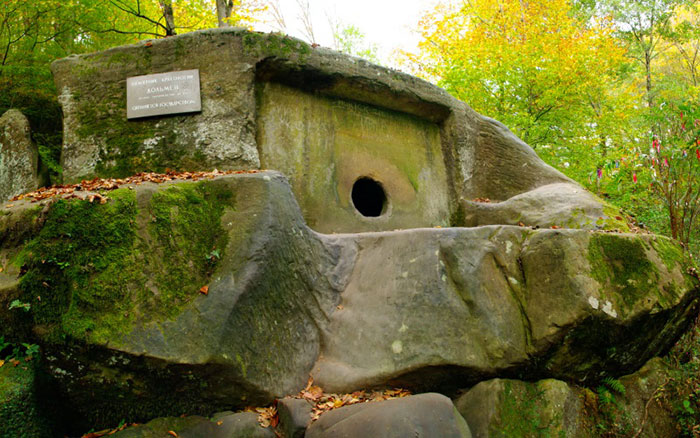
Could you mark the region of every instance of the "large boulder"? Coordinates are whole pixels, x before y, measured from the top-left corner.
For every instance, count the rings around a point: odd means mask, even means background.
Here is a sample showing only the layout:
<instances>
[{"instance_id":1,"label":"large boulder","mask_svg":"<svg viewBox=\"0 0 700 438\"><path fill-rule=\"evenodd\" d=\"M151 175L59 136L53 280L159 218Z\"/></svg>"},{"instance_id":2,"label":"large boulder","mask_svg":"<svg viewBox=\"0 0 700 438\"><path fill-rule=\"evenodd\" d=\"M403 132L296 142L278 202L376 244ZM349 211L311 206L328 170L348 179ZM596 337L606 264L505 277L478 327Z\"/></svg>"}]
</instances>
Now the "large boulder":
<instances>
[{"instance_id":1,"label":"large boulder","mask_svg":"<svg viewBox=\"0 0 700 438\"><path fill-rule=\"evenodd\" d=\"M415 77L288 37L230 28L187 33L165 39L145 41L92 54L72 56L54 62L52 68L64 116L63 175L66 182L79 182L82 178L127 176L139 171L235 169L263 168L281 171L288 177L309 227L324 233L388 230L432 226L488 224L519 224L514 209L522 213L525 224L556 225L587 229L616 228L617 210L586 193L580 186L539 159L533 150L497 121L482 116L441 89ZM127 78L144 75L199 69L202 112L127 120ZM496 213L470 202L479 198L501 202L547 185L547 192L532 195L541 202L515 200ZM542 215L538 204L558 202L557 215ZM356 184L365 178L374 181L377 190L367 192ZM365 212L357 203L378 203L376 212Z\"/></svg>"},{"instance_id":2,"label":"large boulder","mask_svg":"<svg viewBox=\"0 0 700 438\"><path fill-rule=\"evenodd\" d=\"M216 410L263 404L303 389L310 372L319 386L334 392L348 392L371 386L399 385L419 390L442 390L450 393L496 376L552 377L583 382L628 373L669 347L698 309L698 279L688 275L681 250L667 239L655 236L501 226L329 235L314 233L304 223L288 182L275 171L221 177L207 181L141 185L109 192L106 204L73 198L38 207L25 201L0 209L0 316L14 319L10 332L41 344L53 389L70 409L64 416L76 431L167 415L210 414ZM29 305L30 312L8 308L11 299Z\"/></svg>"},{"instance_id":3,"label":"large boulder","mask_svg":"<svg viewBox=\"0 0 700 438\"><path fill-rule=\"evenodd\" d=\"M29 120L18 110L10 109L0 117L0 202L6 201L14 196L38 188L41 183L39 171L38 154L37 146L31 140Z\"/></svg>"},{"instance_id":4,"label":"large boulder","mask_svg":"<svg viewBox=\"0 0 700 438\"><path fill-rule=\"evenodd\" d=\"M44 211L21 203L13 209L25 220L7 229L7 234L20 234L17 227L43 223L30 240L15 239L0 251L3 303L13 297L31 305L31 319L34 335L42 345L48 369L60 394L70 402L73 427L107 425L122 418L146 419L159 416L188 413L210 413L213 409L264 403L302 388L320 351L320 334L342 291L351 260L343 247L317 238L304 224L286 182L278 173L265 173L170 185L144 184L132 191L126 188L110 192L107 204L60 200ZM23 312L2 310L23 319Z\"/></svg>"},{"instance_id":5,"label":"large boulder","mask_svg":"<svg viewBox=\"0 0 700 438\"><path fill-rule=\"evenodd\" d=\"M351 278L323 336L321 355L312 373L317 383L331 391L342 392L361 387L389 384L425 389L464 387L495 375L549 376L582 382L594 380L609 374L620 375L640 367L647 359L669 348L698 308L698 280L687 274L681 250L668 239L657 236L500 226L488 226L473 228L427 229L348 235L339 238L358 251Z\"/></svg>"}]
</instances>

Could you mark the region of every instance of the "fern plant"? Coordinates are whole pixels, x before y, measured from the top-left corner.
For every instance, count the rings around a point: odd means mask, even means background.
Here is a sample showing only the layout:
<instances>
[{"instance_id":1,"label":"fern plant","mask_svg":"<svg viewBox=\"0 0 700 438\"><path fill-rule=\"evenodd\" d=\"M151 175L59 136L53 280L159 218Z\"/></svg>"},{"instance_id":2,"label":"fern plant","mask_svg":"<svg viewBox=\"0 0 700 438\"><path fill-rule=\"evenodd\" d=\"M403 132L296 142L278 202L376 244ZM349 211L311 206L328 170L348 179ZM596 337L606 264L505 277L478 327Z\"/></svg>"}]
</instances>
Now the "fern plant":
<instances>
[{"instance_id":1,"label":"fern plant","mask_svg":"<svg viewBox=\"0 0 700 438\"><path fill-rule=\"evenodd\" d=\"M601 380L601 384L597 388L598 397L600 402L604 405L613 404L617 404L615 397L616 393L618 395L624 396L626 392L625 386L618 380L611 377L607 377Z\"/></svg>"}]
</instances>

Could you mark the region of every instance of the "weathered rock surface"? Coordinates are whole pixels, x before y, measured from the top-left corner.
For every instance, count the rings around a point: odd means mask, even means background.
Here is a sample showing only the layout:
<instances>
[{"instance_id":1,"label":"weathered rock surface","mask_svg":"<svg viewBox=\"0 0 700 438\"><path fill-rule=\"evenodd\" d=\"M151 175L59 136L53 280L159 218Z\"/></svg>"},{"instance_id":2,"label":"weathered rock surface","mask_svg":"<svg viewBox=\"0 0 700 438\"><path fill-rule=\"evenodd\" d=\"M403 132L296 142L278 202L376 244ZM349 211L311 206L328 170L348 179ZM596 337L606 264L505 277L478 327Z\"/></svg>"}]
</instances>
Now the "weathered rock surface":
<instances>
[{"instance_id":1,"label":"weathered rock surface","mask_svg":"<svg viewBox=\"0 0 700 438\"><path fill-rule=\"evenodd\" d=\"M261 404L299 390L319 353L320 330L338 301L352 258L344 255L346 249L330 242L324 244L305 226L285 180L276 172L173 185L143 185L134 190L121 189L110 193L111 201L102 207L83 201L58 201L47 214L46 224L30 243L18 242L21 248L3 248L4 269L0 274L5 293L31 303L35 329L45 347L49 371L55 378L61 394L73 404L73 413L96 424L110 423L117 415L145 418L171 414L210 412L213 406ZM17 279L20 258L27 272ZM208 284L208 295L197 292ZM67 346L61 339L73 339Z\"/></svg>"},{"instance_id":2,"label":"weathered rock surface","mask_svg":"<svg viewBox=\"0 0 700 438\"><path fill-rule=\"evenodd\" d=\"M39 174L38 151L36 146L31 140L29 120L19 111L12 109L4 113L0 119L0 203L20 194L38 188L41 182Z\"/></svg>"},{"instance_id":3,"label":"weathered rock surface","mask_svg":"<svg viewBox=\"0 0 700 438\"><path fill-rule=\"evenodd\" d=\"M519 209L524 217L542 226L561 224L589 229L611 228L606 221L617 215L614 208L603 212L602 202L584 192L577 184L540 160L533 150L497 121L481 116L443 90L415 77L277 34L262 34L239 29L219 29L182 34L171 38L146 41L93 54L69 57L55 62L52 67L64 115L63 176L67 183L95 176L124 176L143 171L258 168L280 170L289 178L308 225L319 232L356 232L453 225L513 224L514 209ZM126 118L126 77L192 69L200 70L202 113L132 120ZM387 198L380 217L362 217L350 197L355 183L361 177L370 177L382 186ZM540 201L532 204L519 198L495 211L469 203L477 197L501 202L544 186L549 189L529 196ZM557 216L540 215L537 203L558 202Z\"/></svg>"},{"instance_id":4,"label":"weathered rock surface","mask_svg":"<svg viewBox=\"0 0 700 438\"><path fill-rule=\"evenodd\" d=\"M516 380L494 379L479 383L465 394L455 401L455 406L468 422L474 438L517 437L535 437L544 436L576 438L597 436L589 423L593 420L586 417L583 390L573 387L562 381L549 379L533 383Z\"/></svg>"},{"instance_id":5,"label":"weathered rock surface","mask_svg":"<svg viewBox=\"0 0 700 438\"><path fill-rule=\"evenodd\" d=\"M591 438L603 435L671 438L680 436L671 406L661 401L665 388L674 375L670 368L659 358L653 358L637 372L620 378L616 383L616 389L602 383L596 393L588 389L551 379L532 382L504 379L494 379L479 383L455 401L455 406L467 421L475 438L518 437L534 437Z\"/></svg>"},{"instance_id":6,"label":"weathered rock surface","mask_svg":"<svg viewBox=\"0 0 700 438\"><path fill-rule=\"evenodd\" d=\"M498 224L515 225L521 224L545 228L556 226L560 228L587 229L601 229L621 231L630 231L627 225L616 208L612 207L577 185L566 183L558 183L541 186L535 189L512 197L502 202L484 202L464 201L464 208L465 214L464 225L469 227ZM576 202L571 201L576 198Z\"/></svg>"},{"instance_id":7,"label":"weathered rock surface","mask_svg":"<svg viewBox=\"0 0 700 438\"><path fill-rule=\"evenodd\" d=\"M698 280L686 274L682 252L667 239L655 236L497 226L333 235L321 235L307 228L287 182L278 172L225 176L210 181L144 185L112 191L105 205L78 200L61 200L46 208L21 202L11 208L3 207L0 219L0 302L8 303L11 297L31 304L31 312L16 314L14 332L31 333L32 340L41 344L57 396L71 410L65 417L77 430L182 413L208 415L216 410L265 404L303 388L310 372L318 385L331 392L349 392L366 387L398 385L420 391L441 390L450 393L493 377L557 378L585 382L632 371L669 347L698 309Z\"/></svg>"},{"instance_id":8,"label":"weathered rock surface","mask_svg":"<svg viewBox=\"0 0 700 438\"><path fill-rule=\"evenodd\" d=\"M294 398L283 398L277 402L277 409L279 417L279 429L281 429L283 436L287 438L303 438L307 428L311 422L312 406L307 400Z\"/></svg>"},{"instance_id":9,"label":"weathered rock surface","mask_svg":"<svg viewBox=\"0 0 700 438\"><path fill-rule=\"evenodd\" d=\"M211 420L199 416L183 417L168 417L155 419L144 425L132 427L114 434L114 438L161 438L174 436L168 432L175 432L179 438L275 438L275 433L270 429L260 427L257 421L257 414L246 412L217 416Z\"/></svg>"},{"instance_id":10,"label":"weathered rock surface","mask_svg":"<svg viewBox=\"0 0 700 438\"><path fill-rule=\"evenodd\" d=\"M305 437L310 438L355 438L372 437L395 438L414 437L437 438L472 438L468 425L455 408L450 399L440 394L426 393L418 395L378 402L355 404L330 411L324 414L308 428Z\"/></svg>"},{"instance_id":11,"label":"weathered rock surface","mask_svg":"<svg viewBox=\"0 0 700 438\"><path fill-rule=\"evenodd\" d=\"M312 372L316 382L331 391L340 392L388 383L424 389L464 387L494 375L537 375L584 381L608 374L620 374L640 367L647 359L669 347L686 326L688 319L697 309L697 280L685 274L683 266L670 261L682 258L680 251L666 238L626 234L594 233L572 230L536 230L521 227L489 226L467 229L427 229L340 236L346 245L356 245L358 254L351 277L343 293L339 309L332 314L323 338L321 355Z\"/></svg>"}]
</instances>

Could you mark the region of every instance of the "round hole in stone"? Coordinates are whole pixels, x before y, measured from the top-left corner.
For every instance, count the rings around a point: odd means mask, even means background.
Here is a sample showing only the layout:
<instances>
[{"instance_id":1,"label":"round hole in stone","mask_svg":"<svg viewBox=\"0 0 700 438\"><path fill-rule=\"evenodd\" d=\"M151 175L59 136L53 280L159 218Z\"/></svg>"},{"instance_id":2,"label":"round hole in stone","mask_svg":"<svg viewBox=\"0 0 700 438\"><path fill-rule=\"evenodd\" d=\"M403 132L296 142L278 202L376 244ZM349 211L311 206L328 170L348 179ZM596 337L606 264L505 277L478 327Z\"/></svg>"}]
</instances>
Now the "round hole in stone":
<instances>
[{"instance_id":1,"label":"round hole in stone","mask_svg":"<svg viewBox=\"0 0 700 438\"><path fill-rule=\"evenodd\" d=\"M377 181L368 177L361 177L354 182L351 195L353 204L357 211L365 217L378 217L385 211L387 202L387 197L381 184Z\"/></svg>"}]
</instances>

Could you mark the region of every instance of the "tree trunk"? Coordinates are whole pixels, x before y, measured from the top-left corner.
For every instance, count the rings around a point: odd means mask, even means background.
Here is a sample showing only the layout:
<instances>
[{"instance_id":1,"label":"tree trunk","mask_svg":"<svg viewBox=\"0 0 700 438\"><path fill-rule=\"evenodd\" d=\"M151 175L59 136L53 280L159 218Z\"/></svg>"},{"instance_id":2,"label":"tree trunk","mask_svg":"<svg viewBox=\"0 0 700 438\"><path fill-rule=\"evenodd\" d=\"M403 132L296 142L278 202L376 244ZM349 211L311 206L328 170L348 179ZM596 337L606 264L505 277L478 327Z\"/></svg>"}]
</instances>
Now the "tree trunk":
<instances>
[{"instance_id":1,"label":"tree trunk","mask_svg":"<svg viewBox=\"0 0 700 438\"><path fill-rule=\"evenodd\" d=\"M233 10L233 0L216 0L217 15L218 21L218 27L229 27L232 25L226 20L230 18Z\"/></svg>"},{"instance_id":2,"label":"tree trunk","mask_svg":"<svg viewBox=\"0 0 700 438\"><path fill-rule=\"evenodd\" d=\"M645 57L646 83L647 99L648 107L653 108L652 86L651 69L651 54L646 50Z\"/></svg>"},{"instance_id":3,"label":"tree trunk","mask_svg":"<svg viewBox=\"0 0 700 438\"><path fill-rule=\"evenodd\" d=\"M165 28L166 30L166 36L172 36L176 35L174 18L172 6L172 0L158 0L161 7L166 24Z\"/></svg>"}]
</instances>

